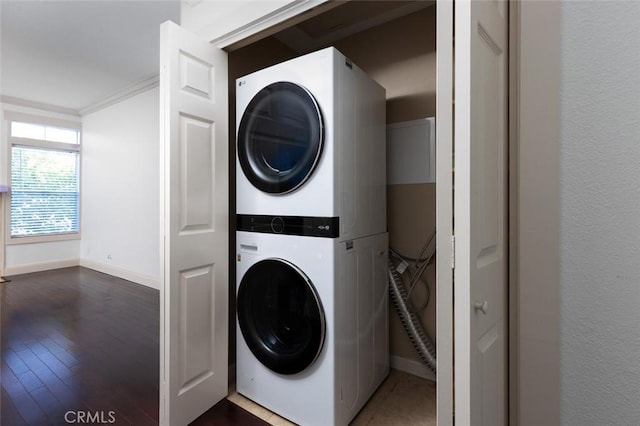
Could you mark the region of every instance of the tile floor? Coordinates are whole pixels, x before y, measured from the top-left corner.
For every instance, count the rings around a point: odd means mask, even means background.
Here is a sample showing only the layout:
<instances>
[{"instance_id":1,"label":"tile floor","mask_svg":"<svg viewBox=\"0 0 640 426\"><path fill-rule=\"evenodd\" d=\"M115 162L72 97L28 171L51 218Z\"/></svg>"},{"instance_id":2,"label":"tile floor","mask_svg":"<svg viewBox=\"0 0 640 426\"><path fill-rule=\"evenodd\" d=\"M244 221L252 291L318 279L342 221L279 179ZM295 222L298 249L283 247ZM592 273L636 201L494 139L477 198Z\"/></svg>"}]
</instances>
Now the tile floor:
<instances>
[{"instance_id":1,"label":"tile floor","mask_svg":"<svg viewBox=\"0 0 640 426\"><path fill-rule=\"evenodd\" d=\"M362 426L366 425L375 426L395 425L410 426L427 426L436 425L436 384L407 373L392 369L388 377L353 421L352 426ZM272 425L283 426L293 424L250 400L240 395L233 389L227 399Z\"/></svg>"}]
</instances>

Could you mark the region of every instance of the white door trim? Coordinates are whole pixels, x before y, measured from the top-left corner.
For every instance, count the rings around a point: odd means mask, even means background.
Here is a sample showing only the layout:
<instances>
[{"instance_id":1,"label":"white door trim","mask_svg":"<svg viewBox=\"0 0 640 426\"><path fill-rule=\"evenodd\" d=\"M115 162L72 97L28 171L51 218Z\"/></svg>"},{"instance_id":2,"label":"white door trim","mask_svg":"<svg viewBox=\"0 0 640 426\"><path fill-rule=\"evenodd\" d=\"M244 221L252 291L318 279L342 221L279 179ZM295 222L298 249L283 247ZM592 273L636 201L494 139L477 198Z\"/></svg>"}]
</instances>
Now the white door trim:
<instances>
[{"instance_id":1,"label":"white door trim","mask_svg":"<svg viewBox=\"0 0 640 426\"><path fill-rule=\"evenodd\" d=\"M453 425L453 277L452 261L453 209L452 154L453 148L453 2L440 2L436 10L436 59L437 64L436 81L436 139L438 143L436 153L436 253L436 311L437 391L437 425L442 426Z\"/></svg>"},{"instance_id":2,"label":"white door trim","mask_svg":"<svg viewBox=\"0 0 640 426\"><path fill-rule=\"evenodd\" d=\"M519 57L520 43L520 1L509 1L509 36L508 40L509 52L509 91L508 95L509 121L508 162L509 166L508 179L508 241L509 245L508 260L508 281L507 285L508 299L508 390L509 424L515 426L519 425L519 360L520 345L517 338L519 326L519 314L518 305L519 295L518 270L519 266L518 257L518 218L519 204L517 195L519 182L518 166L519 150L519 87L520 65Z\"/></svg>"},{"instance_id":3,"label":"white door trim","mask_svg":"<svg viewBox=\"0 0 640 426\"><path fill-rule=\"evenodd\" d=\"M229 50L245 46L253 41L253 37L259 34L264 37L272 34L284 28L279 26L287 21L292 20L285 25L291 26L303 19L305 19L325 11L325 7L314 11L311 11L321 5L329 6L328 3L334 3L329 8L337 6L337 2L330 2L327 0L303 0L291 2L285 6L259 18L248 24L235 29L228 33L210 40L211 43L222 49ZM304 18L295 19L302 16L304 13Z\"/></svg>"}]
</instances>

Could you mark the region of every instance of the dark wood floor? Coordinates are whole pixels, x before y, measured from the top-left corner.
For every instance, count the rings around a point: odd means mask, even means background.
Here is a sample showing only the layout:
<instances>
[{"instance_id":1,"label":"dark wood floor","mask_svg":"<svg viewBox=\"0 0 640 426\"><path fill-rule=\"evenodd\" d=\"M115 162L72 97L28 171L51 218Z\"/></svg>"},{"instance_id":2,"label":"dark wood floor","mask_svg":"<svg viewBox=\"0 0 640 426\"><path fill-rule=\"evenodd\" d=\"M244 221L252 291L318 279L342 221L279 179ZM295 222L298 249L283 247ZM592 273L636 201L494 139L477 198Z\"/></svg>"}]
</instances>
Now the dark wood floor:
<instances>
[{"instance_id":1,"label":"dark wood floor","mask_svg":"<svg viewBox=\"0 0 640 426\"><path fill-rule=\"evenodd\" d=\"M5 426L36 425L59 425L78 420L76 412L91 413L95 425L97 414L104 423L141 426L158 424L159 401L159 294L156 290L80 267L76 267L11 277L11 282L0 284L1 310L1 424ZM231 403L224 400L193 423L197 425L264 425L262 421Z\"/></svg>"}]
</instances>

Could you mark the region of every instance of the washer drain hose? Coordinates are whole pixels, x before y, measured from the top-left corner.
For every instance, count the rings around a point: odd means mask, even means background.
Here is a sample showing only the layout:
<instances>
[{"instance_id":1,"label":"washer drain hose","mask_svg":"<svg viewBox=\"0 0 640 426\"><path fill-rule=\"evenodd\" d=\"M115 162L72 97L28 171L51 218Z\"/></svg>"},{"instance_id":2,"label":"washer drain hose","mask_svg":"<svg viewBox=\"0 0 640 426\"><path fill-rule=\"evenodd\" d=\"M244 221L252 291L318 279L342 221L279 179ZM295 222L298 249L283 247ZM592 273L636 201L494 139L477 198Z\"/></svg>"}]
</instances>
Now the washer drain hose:
<instances>
[{"instance_id":1,"label":"washer drain hose","mask_svg":"<svg viewBox=\"0 0 640 426\"><path fill-rule=\"evenodd\" d=\"M436 353L435 346L426 333L418 316L414 311L409 300L406 289L391 259L388 262L389 284L389 288L391 299L400 318L404 328L424 364L435 374L436 372Z\"/></svg>"}]
</instances>

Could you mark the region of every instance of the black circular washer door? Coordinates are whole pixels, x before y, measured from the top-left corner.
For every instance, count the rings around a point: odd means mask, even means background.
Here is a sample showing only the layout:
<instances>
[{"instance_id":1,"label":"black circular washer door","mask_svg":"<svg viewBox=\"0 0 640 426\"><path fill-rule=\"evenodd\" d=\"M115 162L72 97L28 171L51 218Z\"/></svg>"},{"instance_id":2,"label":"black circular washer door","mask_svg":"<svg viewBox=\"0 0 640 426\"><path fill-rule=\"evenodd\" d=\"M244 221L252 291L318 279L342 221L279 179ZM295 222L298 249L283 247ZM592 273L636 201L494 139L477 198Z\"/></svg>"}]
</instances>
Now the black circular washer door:
<instances>
[{"instance_id":1,"label":"black circular washer door","mask_svg":"<svg viewBox=\"0 0 640 426\"><path fill-rule=\"evenodd\" d=\"M238 130L237 149L240 165L247 179L257 188L264 192L275 194L285 194L298 188L310 177L320 157L323 145L323 124L321 112L317 103L309 91L299 85L288 82L277 82L264 87L252 98L244 112Z\"/></svg>"},{"instance_id":2,"label":"black circular washer door","mask_svg":"<svg viewBox=\"0 0 640 426\"><path fill-rule=\"evenodd\" d=\"M323 347L326 325L324 313L320 299L312 283L300 269L285 260L273 258L260 261L250 267L241 280L237 297L237 310L238 320L242 335L252 353L261 363L274 372L287 375L297 374L312 365L319 355Z\"/></svg>"}]
</instances>

